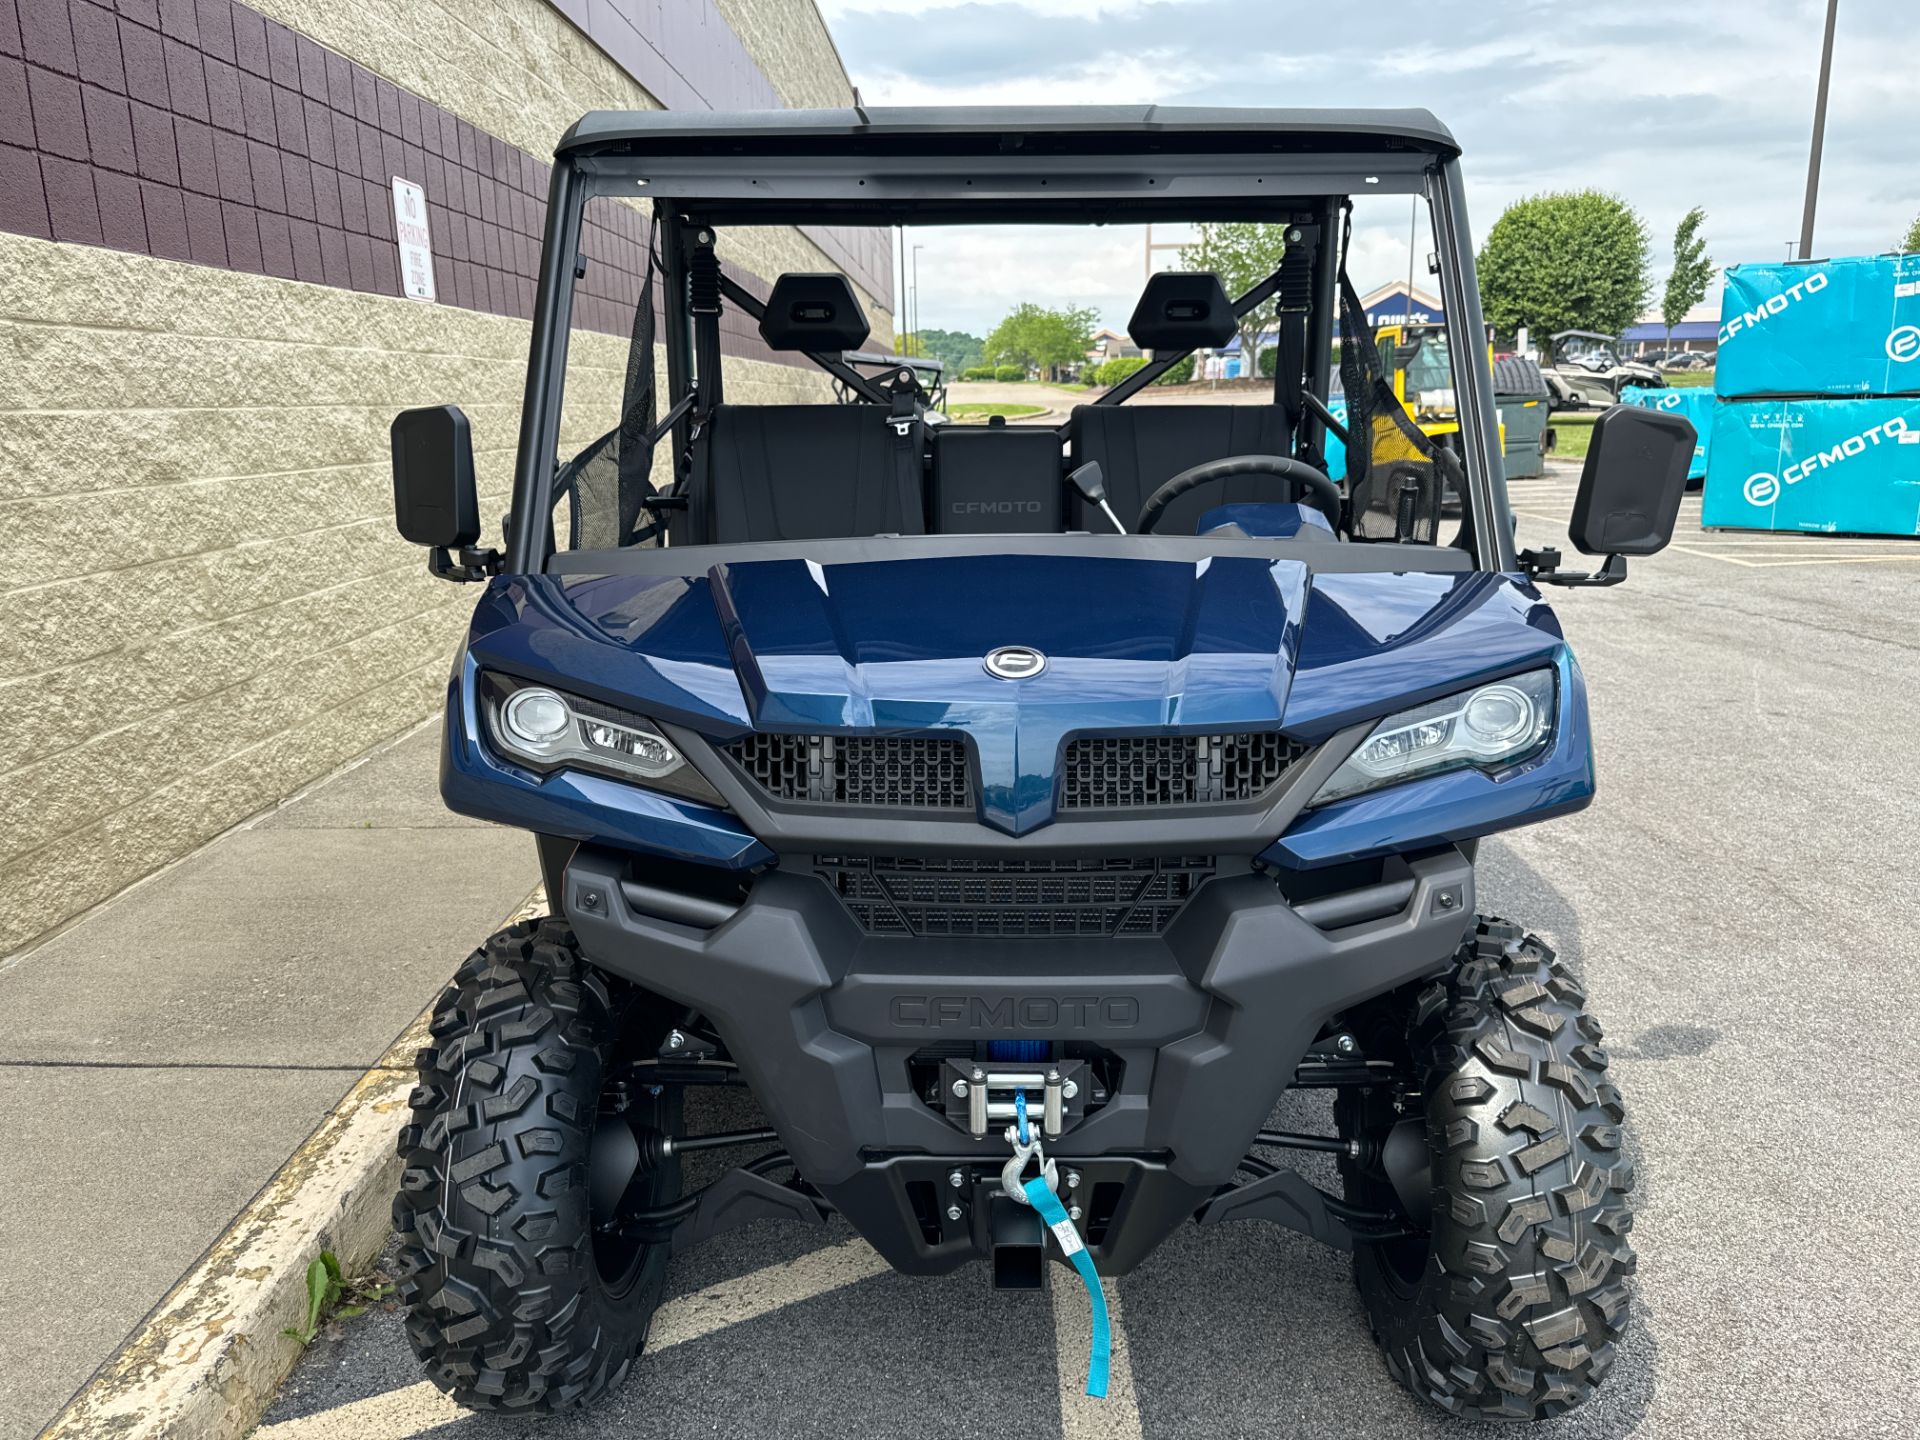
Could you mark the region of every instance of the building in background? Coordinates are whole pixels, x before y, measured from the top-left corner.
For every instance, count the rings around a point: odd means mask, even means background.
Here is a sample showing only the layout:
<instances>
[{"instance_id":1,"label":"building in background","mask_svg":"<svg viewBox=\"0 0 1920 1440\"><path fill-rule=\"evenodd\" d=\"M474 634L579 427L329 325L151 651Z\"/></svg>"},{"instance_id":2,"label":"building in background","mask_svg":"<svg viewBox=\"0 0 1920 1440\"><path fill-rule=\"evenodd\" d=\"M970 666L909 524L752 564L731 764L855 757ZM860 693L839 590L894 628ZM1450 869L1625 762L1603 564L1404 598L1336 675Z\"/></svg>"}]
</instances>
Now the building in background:
<instances>
[{"instance_id":1,"label":"building in background","mask_svg":"<svg viewBox=\"0 0 1920 1440\"><path fill-rule=\"evenodd\" d=\"M1376 329L1383 325L1426 324L1445 324L1446 317L1442 303L1439 299L1415 287L1410 290L1406 281L1397 280L1371 291L1360 297L1362 308L1366 314L1370 328ZM1407 298L1410 293L1413 298L1410 307Z\"/></svg>"},{"instance_id":2,"label":"building in background","mask_svg":"<svg viewBox=\"0 0 1920 1440\"><path fill-rule=\"evenodd\" d=\"M1638 356L1657 350L1671 352L1696 352L1711 356L1717 351L1720 304L1718 297L1690 309L1681 322L1674 326L1670 335L1659 310L1649 311L1623 333L1621 340L1622 352Z\"/></svg>"},{"instance_id":3,"label":"building in background","mask_svg":"<svg viewBox=\"0 0 1920 1440\"><path fill-rule=\"evenodd\" d=\"M471 418L486 514L503 513L514 451L550 153L565 128L590 108L748 108L849 105L851 87L813 0L501 0L454 7L422 0L0 0L0 535L0 678L9 697L0 738L0 954L14 949L433 712L473 596L425 575L420 552L393 534L387 426L402 407L457 402ZM577 301L563 444L575 448L612 425L642 265L646 218L640 206L605 200L589 225L590 264ZM722 255L736 277L760 294L782 270L847 272L872 312L877 348L891 348L892 283L887 233L822 229L741 232ZM767 349L749 325L727 328L729 397L762 401L827 395L825 377Z\"/></svg>"},{"instance_id":4,"label":"building in background","mask_svg":"<svg viewBox=\"0 0 1920 1440\"><path fill-rule=\"evenodd\" d=\"M1143 356L1144 352L1126 335L1104 327L1094 332L1087 354L1088 363L1095 365L1111 359Z\"/></svg>"}]
</instances>

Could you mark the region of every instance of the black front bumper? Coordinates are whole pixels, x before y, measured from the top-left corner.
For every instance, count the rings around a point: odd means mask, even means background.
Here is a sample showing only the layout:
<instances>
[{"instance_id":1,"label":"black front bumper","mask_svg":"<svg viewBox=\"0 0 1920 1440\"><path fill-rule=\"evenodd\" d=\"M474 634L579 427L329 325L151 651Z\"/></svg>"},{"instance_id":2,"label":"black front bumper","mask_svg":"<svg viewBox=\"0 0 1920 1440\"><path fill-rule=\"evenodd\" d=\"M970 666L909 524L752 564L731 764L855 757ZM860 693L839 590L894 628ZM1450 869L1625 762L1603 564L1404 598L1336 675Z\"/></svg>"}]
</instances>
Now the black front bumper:
<instances>
[{"instance_id":1,"label":"black front bumper","mask_svg":"<svg viewBox=\"0 0 1920 1440\"><path fill-rule=\"evenodd\" d=\"M1104 1273L1124 1273L1228 1180L1325 1021L1341 1009L1445 966L1473 920L1472 862L1454 849L1412 860L1413 892L1393 915L1326 931L1296 914L1270 878L1250 872L1205 883L1162 936L1111 940L893 939L864 934L829 887L813 876L771 872L758 879L744 904L663 918L657 893L630 881L627 856L582 847L567 866L563 905L586 956L607 970L697 1009L713 1023L802 1175L901 1271L941 1272L980 1254L990 1227L986 1199L1010 1150L996 1132L979 1141L936 1109L909 1082L909 1058L940 1042L1036 1039L1098 1046L1119 1058L1123 1079L1105 1103L1047 1145L1047 1153L1107 1189L1090 1248ZM930 1226L924 1188L938 1196Z\"/></svg>"}]
</instances>

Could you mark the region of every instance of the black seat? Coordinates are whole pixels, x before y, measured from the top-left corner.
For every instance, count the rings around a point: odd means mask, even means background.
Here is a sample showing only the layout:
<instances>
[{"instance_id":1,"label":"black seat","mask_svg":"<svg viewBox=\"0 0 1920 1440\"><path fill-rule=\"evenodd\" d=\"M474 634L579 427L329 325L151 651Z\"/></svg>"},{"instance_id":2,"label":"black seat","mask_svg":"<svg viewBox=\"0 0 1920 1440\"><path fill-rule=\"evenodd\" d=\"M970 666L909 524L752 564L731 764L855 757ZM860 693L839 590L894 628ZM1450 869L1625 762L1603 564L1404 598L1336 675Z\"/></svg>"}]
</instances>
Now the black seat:
<instances>
[{"instance_id":1,"label":"black seat","mask_svg":"<svg viewBox=\"0 0 1920 1440\"><path fill-rule=\"evenodd\" d=\"M1099 462L1109 502L1129 529L1147 499L1167 479L1197 465L1237 455L1289 455L1290 447L1283 412L1275 405L1194 405L1162 404L1075 407L1070 425L1071 466ZM1174 501L1155 527L1163 534L1194 534L1200 515L1217 505L1239 502L1278 501L1292 498L1283 482L1269 476L1248 476L1201 488ZM1099 510L1073 495L1074 528L1105 534L1113 528Z\"/></svg>"},{"instance_id":2,"label":"black seat","mask_svg":"<svg viewBox=\"0 0 1920 1440\"><path fill-rule=\"evenodd\" d=\"M689 529L695 539L721 543L853 537L890 533L924 533L923 467L924 431L917 408L893 414L887 404L715 405L695 440ZM856 349L868 338L869 324L851 284L842 274L782 274L766 300L759 327L770 348L816 354Z\"/></svg>"},{"instance_id":3,"label":"black seat","mask_svg":"<svg viewBox=\"0 0 1920 1440\"><path fill-rule=\"evenodd\" d=\"M704 484L695 485L693 527L696 535L721 543L925 533L926 524L915 478L912 506L904 502L895 446L920 446L918 436L898 437L883 405L822 403L816 405L716 406L698 443L697 471L704 471ZM910 462L917 478L920 462L916 453Z\"/></svg>"}]
</instances>

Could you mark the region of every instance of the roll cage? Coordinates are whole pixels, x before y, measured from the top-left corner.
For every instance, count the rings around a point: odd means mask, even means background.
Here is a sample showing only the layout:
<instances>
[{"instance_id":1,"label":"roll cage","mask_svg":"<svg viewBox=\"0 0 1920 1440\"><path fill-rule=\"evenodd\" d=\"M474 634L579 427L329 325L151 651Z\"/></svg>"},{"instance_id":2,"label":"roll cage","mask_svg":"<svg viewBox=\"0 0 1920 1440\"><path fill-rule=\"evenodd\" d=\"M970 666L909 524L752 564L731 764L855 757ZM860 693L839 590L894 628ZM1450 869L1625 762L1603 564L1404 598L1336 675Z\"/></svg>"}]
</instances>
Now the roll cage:
<instances>
[{"instance_id":1,"label":"roll cage","mask_svg":"<svg viewBox=\"0 0 1920 1440\"><path fill-rule=\"evenodd\" d=\"M562 396L584 205L593 197L651 200L657 218L667 372L659 432L676 458L688 455L695 428L725 399L718 333L693 291L695 249L726 225L1114 224L1156 221L1257 220L1294 226L1308 260L1304 274L1276 274L1233 302L1242 314L1290 283L1305 294L1282 315L1273 395L1297 452L1319 455L1326 433L1339 288L1343 213L1354 195L1420 195L1429 205L1456 372L1461 430L1457 446L1465 522L1458 543L1481 569L1511 571L1516 565L1484 347L1465 342L1484 331L1456 142L1435 118L1421 110L1250 110L1148 107L859 109L688 115L678 112L595 112L574 125L555 150L504 568L526 574L548 565ZM809 355L852 397L885 404L887 393L838 354ZM1163 355L1091 403L1118 406L1189 352ZM722 274L717 281L724 301L757 315L758 298Z\"/></svg>"}]
</instances>

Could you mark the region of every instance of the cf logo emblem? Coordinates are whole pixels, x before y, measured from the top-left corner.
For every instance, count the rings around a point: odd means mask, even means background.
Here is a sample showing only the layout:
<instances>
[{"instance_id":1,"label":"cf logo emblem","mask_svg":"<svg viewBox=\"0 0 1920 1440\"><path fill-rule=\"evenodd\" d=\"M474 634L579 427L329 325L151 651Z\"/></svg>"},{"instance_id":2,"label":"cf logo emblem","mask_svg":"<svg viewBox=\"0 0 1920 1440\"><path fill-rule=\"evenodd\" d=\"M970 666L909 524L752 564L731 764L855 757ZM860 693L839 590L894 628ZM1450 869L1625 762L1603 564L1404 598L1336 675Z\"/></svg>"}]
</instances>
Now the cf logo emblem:
<instances>
[{"instance_id":1,"label":"cf logo emblem","mask_svg":"<svg viewBox=\"0 0 1920 1440\"><path fill-rule=\"evenodd\" d=\"M1039 651L1024 646L1012 646L995 649L984 657L984 668L997 678L1009 680L1022 679L1037 675L1046 667L1046 657Z\"/></svg>"}]
</instances>

